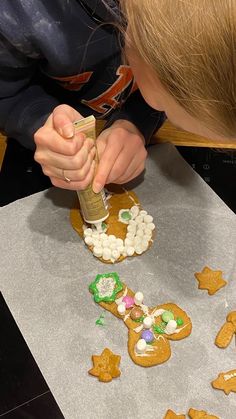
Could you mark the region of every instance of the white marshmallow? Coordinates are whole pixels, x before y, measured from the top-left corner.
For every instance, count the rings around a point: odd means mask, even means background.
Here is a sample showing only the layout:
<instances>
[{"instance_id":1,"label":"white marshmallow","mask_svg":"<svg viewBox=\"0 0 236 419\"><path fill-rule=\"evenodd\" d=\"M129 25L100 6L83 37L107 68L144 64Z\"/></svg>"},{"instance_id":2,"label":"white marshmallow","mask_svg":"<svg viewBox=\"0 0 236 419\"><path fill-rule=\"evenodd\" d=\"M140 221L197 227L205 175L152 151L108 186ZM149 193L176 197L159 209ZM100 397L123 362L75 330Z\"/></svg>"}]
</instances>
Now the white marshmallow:
<instances>
[{"instance_id":1,"label":"white marshmallow","mask_svg":"<svg viewBox=\"0 0 236 419\"><path fill-rule=\"evenodd\" d=\"M108 239L111 243L112 242L116 241L116 239L115 235L108 235Z\"/></svg>"},{"instance_id":2,"label":"white marshmallow","mask_svg":"<svg viewBox=\"0 0 236 419\"><path fill-rule=\"evenodd\" d=\"M94 256L98 257L102 257L103 253L103 249L100 247L95 247L94 246L93 251Z\"/></svg>"},{"instance_id":3,"label":"white marshmallow","mask_svg":"<svg viewBox=\"0 0 236 419\"><path fill-rule=\"evenodd\" d=\"M91 228L87 228L85 229L84 230L84 236L91 236L92 234L92 229Z\"/></svg>"},{"instance_id":4,"label":"white marshmallow","mask_svg":"<svg viewBox=\"0 0 236 419\"><path fill-rule=\"evenodd\" d=\"M149 329L150 329L153 323L153 319L150 317L148 316L144 318L143 323L144 328Z\"/></svg>"},{"instance_id":5,"label":"white marshmallow","mask_svg":"<svg viewBox=\"0 0 236 419\"><path fill-rule=\"evenodd\" d=\"M147 346L147 344L145 340L143 339L139 339L136 344L136 351L138 354L142 354L145 353Z\"/></svg>"},{"instance_id":6,"label":"white marshmallow","mask_svg":"<svg viewBox=\"0 0 236 419\"><path fill-rule=\"evenodd\" d=\"M106 233L102 233L100 236L100 238L102 241L108 238L108 235Z\"/></svg>"},{"instance_id":7,"label":"white marshmallow","mask_svg":"<svg viewBox=\"0 0 236 419\"><path fill-rule=\"evenodd\" d=\"M84 240L86 244L86 245L90 246L93 245L93 241L92 237L88 236L86 236Z\"/></svg>"},{"instance_id":8,"label":"white marshmallow","mask_svg":"<svg viewBox=\"0 0 236 419\"><path fill-rule=\"evenodd\" d=\"M165 328L165 332L168 334L170 334L174 333L174 332L177 328L177 322L174 320L169 320L169 322L167 324Z\"/></svg>"},{"instance_id":9,"label":"white marshmallow","mask_svg":"<svg viewBox=\"0 0 236 419\"><path fill-rule=\"evenodd\" d=\"M110 244L109 240L105 240L103 241L102 242L102 247L105 248L109 248Z\"/></svg>"},{"instance_id":10,"label":"white marshmallow","mask_svg":"<svg viewBox=\"0 0 236 419\"><path fill-rule=\"evenodd\" d=\"M135 220L137 223L138 224L142 223L143 221L143 216L139 216L141 215L137 216Z\"/></svg>"},{"instance_id":11,"label":"white marshmallow","mask_svg":"<svg viewBox=\"0 0 236 419\"><path fill-rule=\"evenodd\" d=\"M119 259L120 255L120 253L117 249L113 249L115 250L112 250L111 257L115 259L115 260Z\"/></svg>"},{"instance_id":12,"label":"white marshmallow","mask_svg":"<svg viewBox=\"0 0 236 419\"><path fill-rule=\"evenodd\" d=\"M133 246L133 240L129 239L130 238L125 238L124 242L125 246Z\"/></svg>"},{"instance_id":13,"label":"white marshmallow","mask_svg":"<svg viewBox=\"0 0 236 419\"><path fill-rule=\"evenodd\" d=\"M135 206L131 207L130 211L132 214L133 218L137 217L137 216L139 213L139 207L138 206Z\"/></svg>"},{"instance_id":14,"label":"white marshmallow","mask_svg":"<svg viewBox=\"0 0 236 419\"><path fill-rule=\"evenodd\" d=\"M155 229L155 224L153 223L147 223L146 228L152 231L153 230Z\"/></svg>"},{"instance_id":15,"label":"white marshmallow","mask_svg":"<svg viewBox=\"0 0 236 419\"><path fill-rule=\"evenodd\" d=\"M123 240L119 238L116 239L117 248L119 246L123 246Z\"/></svg>"},{"instance_id":16,"label":"white marshmallow","mask_svg":"<svg viewBox=\"0 0 236 419\"><path fill-rule=\"evenodd\" d=\"M143 253L143 250L141 245L139 244L135 246L135 252L139 255Z\"/></svg>"},{"instance_id":17,"label":"white marshmallow","mask_svg":"<svg viewBox=\"0 0 236 419\"><path fill-rule=\"evenodd\" d=\"M144 296L142 292L136 292L134 296L134 301L136 305L139 305L143 303L144 297Z\"/></svg>"},{"instance_id":18,"label":"white marshmallow","mask_svg":"<svg viewBox=\"0 0 236 419\"><path fill-rule=\"evenodd\" d=\"M153 217L151 215L148 215L144 216L144 222L147 223L152 223L153 221Z\"/></svg>"},{"instance_id":19,"label":"white marshmallow","mask_svg":"<svg viewBox=\"0 0 236 419\"><path fill-rule=\"evenodd\" d=\"M124 315L126 311L126 307L125 303L121 302L123 303L121 303L117 306L117 310L120 315Z\"/></svg>"},{"instance_id":20,"label":"white marshmallow","mask_svg":"<svg viewBox=\"0 0 236 419\"><path fill-rule=\"evenodd\" d=\"M103 248L103 254L102 256L104 260L110 260L111 258L111 250L108 248Z\"/></svg>"},{"instance_id":21,"label":"white marshmallow","mask_svg":"<svg viewBox=\"0 0 236 419\"><path fill-rule=\"evenodd\" d=\"M148 214L146 210L141 210L140 213L140 215L145 216Z\"/></svg>"},{"instance_id":22,"label":"white marshmallow","mask_svg":"<svg viewBox=\"0 0 236 419\"><path fill-rule=\"evenodd\" d=\"M127 256L133 256L133 255L135 251L134 247L130 246L126 248Z\"/></svg>"}]
</instances>

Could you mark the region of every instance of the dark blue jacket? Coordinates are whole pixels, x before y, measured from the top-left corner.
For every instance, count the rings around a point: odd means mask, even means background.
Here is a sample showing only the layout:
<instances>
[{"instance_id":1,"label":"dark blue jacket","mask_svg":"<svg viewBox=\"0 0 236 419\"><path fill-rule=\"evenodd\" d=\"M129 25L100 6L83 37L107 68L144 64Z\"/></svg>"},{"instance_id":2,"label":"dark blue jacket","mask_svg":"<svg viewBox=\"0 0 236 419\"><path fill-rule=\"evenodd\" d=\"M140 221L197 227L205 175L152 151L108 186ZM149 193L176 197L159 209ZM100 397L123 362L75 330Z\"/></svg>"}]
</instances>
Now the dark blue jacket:
<instances>
[{"instance_id":1,"label":"dark blue jacket","mask_svg":"<svg viewBox=\"0 0 236 419\"><path fill-rule=\"evenodd\" d=\"M92 114L96 117L108 119L108 123L118 119L126 119L131 121L141 130L147 141L163 120L163 114L155 111L146 104L135 86L130 67L124 64L122 56L122 37L118 29L121 18L117 1L113 0L51 0L0 0L0 130L19 141L25 147L34 149L33 134L44 122L57 104L66 103L72 106L85 116Z\"/></svg>"}]
</instances>

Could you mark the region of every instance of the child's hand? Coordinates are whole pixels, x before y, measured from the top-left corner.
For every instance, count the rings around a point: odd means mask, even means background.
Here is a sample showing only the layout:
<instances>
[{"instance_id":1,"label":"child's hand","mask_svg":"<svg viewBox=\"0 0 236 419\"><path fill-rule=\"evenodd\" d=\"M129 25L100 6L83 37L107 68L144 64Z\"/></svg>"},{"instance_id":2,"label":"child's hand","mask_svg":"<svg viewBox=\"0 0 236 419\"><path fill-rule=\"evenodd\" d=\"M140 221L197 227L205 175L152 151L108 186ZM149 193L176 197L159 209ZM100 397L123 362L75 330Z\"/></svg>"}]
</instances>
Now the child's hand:
<instances>
[{"instance_id":1,"label":"child's hand","mask_svg":"<svg viewBox=\"0 0 236 419\"><path fill-rule=\"evenodd\" d=\"M73 122L82 118L81 114L68 105L61 105L56 107L43 126L35 133L34 138L36 145L35 160L40 164L45 175L48 175L53 185L64 189L79 190L83 189L91 183L93 178L95 165L94 161L95 151L94 143L92 139L86 139L84 135L80 133L75 135L74 131Z\"/></svg>"},{"instance_id":2,"label":"child's hand","mask_svg":"<svg viewBox=\"0 0 236 419\"><path fill-rule=\"evenodd\" d=\"M93 184L93 190L96 192L100 191L105 184L112 183L122 184L127 182L136 177L144 170L147 153L144 144L144 138L140 132L131 122L124 120L118 120L113 125L102 132L97 139L97 147L100 161L96 173Z\"/></svg>"}]
</instances>

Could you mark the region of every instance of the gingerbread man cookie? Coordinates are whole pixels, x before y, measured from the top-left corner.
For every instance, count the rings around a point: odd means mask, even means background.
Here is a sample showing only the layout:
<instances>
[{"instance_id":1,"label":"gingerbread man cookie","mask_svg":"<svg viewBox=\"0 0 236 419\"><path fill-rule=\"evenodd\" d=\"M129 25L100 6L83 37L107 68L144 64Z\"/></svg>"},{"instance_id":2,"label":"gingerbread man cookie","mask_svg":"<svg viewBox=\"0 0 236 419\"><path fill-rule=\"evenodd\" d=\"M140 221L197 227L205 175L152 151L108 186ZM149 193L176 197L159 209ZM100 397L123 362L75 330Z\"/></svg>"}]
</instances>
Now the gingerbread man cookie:
<instances>
[{"instance_id":1,"label":"gingerbread man cookie","mask_svg":"<svg viewBox=\"0 0 236 419\"><path fill-rule=\"evenodd\" d=\"M110 263L119 262L128 257L137 256L148 250L153 242L154 233L155 227L152 216L142 209L138 198L133 191L128 191L123 188L113 185L108 201L109 205L109 216L104 222L99 225L93 226L85 224L79 210L78 201L70 213L70 218L72 226L79 234L83 238L85 243L96 258L105 263Z\"/></svg>"},{"instance_id":2,"label":"gingerbread man cookie","mask_svg":"<svg viewBox=\"0 0 236 419\"><path fill-rule=\"evenodd\" d=\"M214 415L209 414L205 411L201 410L201 411L191 408L190 407L188 414L191 419L220 419L220 418Z\"/></svg>"},{"instance_id":3,"label":"gingerbread man cookie","mask_svg":"<svg viewBox=\"0 0 236 419\"><path fill-rule=\"evenodd\" d=\"M208 294L211 295L215 294L216 292L227 284L227 281L224 280L222 276L222 271L218 270L215 271L208 267L204 267L202 271L203 272L198 272L194 274L196 279L199 283L198 288L200 289L204 289L208 290Z\"/></svg>"},{"instance_id":4,"label":"gingerbread man cookie","mask_svg":"<svg viewBox=\"0 0 236 419\"><path fill-rule=\"evenodd\" d=\"M120 376L119 364L120 364L120 356L113 353L107 348L105 348L102 353L101 355L93 355L92 358L93 364L93 368L89 370L89 374L98 377L99 381L105 382L109 382L114 378L116 378Z\"/></svg>"},{"instance_id":5,"label":"gingerbread man cookie","mask_svg":"<svg viewBox=\"0 0 236 419\"><path fill-rule=\"evenodd\" d=\"M180 340L186 337L191 333L192 325L191 321L187 314L179 307L175 304L171 303L162 304L151 308L143 304L143 296L142 292L134 292L121 282L117 273L113 272L111 273L97 275L94 281L90 284L89 288L90 292L94 294L94 299L100 306L114 314L118 318L122 319L128 329L128 351L133 361L138 365L148 367L160 364L165 362L170 358L171 354L170 340Z\"/></svg>"},{"instance_id":6,"label":"gingerbread man cookie","mask_svg":"<svg viewBox=\"0 0 236 419\"><path fill-rule=\"evenodd\" d=\"M226 348L230 343L233 337L233 336L236 332L236 311L233 311L228 314L226 318L226 321L221 328L218 333L215 340L215 344L220 348Z\"/></svg>"},{"instance_id":7,"label":"gingerbread man cookie","mask_svg":"<svg viewBox=\"0 0 236 419\"><path fill-rule=\"evenodd\" d=\"M211 383L213 387L213 388L221 390L223 390L227 396L230 392L236 392L236 371L235 369L224 373L225 372L220 373L216 379Z\"/></svg>"}]
</instances>

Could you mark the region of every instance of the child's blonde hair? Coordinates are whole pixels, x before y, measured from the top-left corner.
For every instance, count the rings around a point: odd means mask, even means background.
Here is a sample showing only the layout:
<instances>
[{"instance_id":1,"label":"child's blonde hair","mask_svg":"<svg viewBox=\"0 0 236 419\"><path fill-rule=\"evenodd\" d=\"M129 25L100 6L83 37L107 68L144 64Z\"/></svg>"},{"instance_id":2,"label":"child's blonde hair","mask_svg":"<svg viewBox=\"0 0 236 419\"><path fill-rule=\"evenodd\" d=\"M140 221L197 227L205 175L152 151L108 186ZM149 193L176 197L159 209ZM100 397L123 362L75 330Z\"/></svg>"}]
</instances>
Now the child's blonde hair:
<instances>
[{"instance_id":1,"label":"child's blonde hair","mask_svg":"<svg viewBox=\"0 0 236 419\"><path fill-rule=\"evenodd\" d=\"M120 0L128 23L128 31L131 40L132 46L153 70L164 86L180 105L191 115L197 118L206 126L219 134L228 137L236 137L236 0Z\"/></svg>"}]
</instances>

